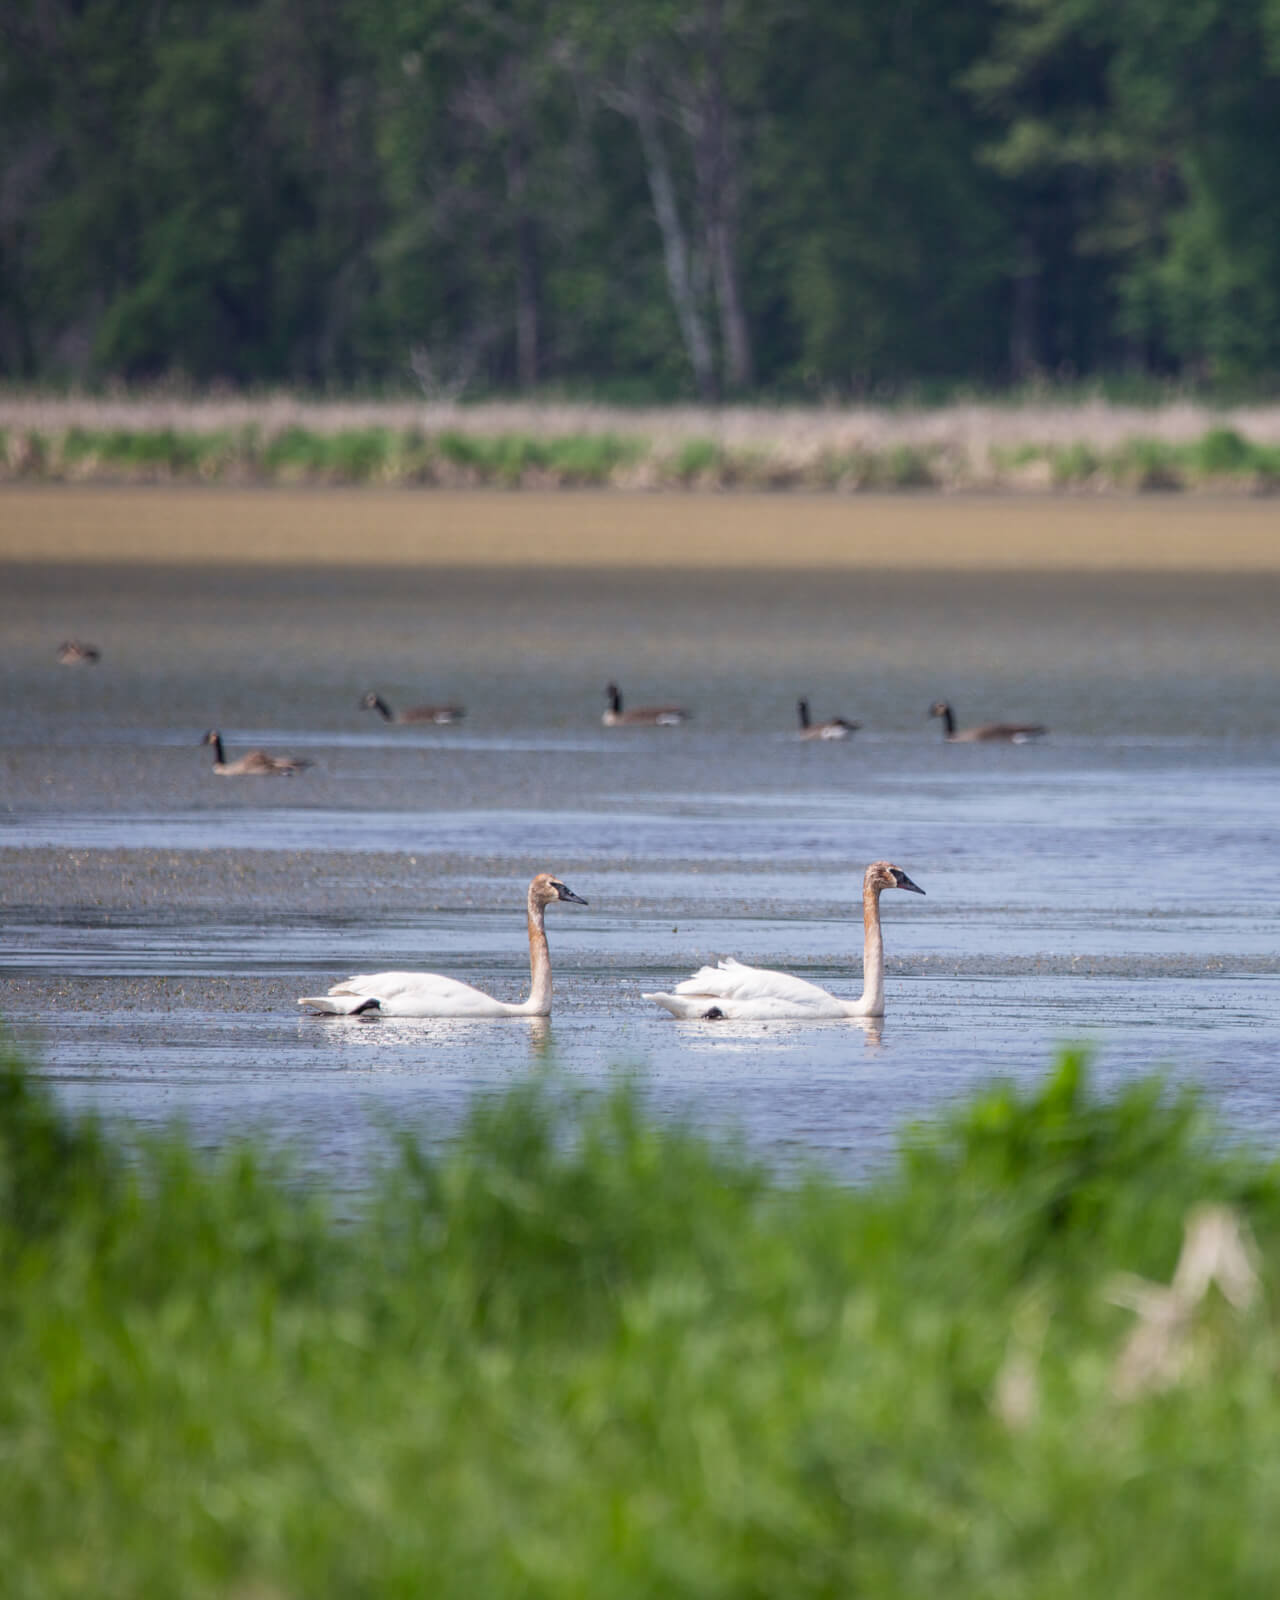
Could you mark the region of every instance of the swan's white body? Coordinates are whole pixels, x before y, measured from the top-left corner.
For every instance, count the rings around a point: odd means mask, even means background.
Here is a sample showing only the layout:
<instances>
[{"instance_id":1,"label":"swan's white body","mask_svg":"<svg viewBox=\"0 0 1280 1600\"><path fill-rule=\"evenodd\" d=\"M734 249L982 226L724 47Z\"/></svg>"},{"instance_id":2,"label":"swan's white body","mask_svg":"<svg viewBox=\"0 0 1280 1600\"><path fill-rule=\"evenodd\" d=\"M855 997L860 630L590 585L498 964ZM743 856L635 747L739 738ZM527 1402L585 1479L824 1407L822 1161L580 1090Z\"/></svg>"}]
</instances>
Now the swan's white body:
<instances>
[{"instance_id":1,"label":"swan's white body","mask_svg":"<svg viewBox=\"0 0 1280 1600\"><path fill-rule=\"evenodd\" d=\"M531 972L531 985L529 999L520 1003L504 1002L458 980L434 973L390 972L353 976L332 987L324 997L301 997L298 1002L325 1014L349 1015L372 1012L397 1017L479 1019L509 1017L546 1017L551 1012L552 984L550 960L544 925L545 906L558 900L587 904L549 873L537 874L530 884L527 903Z\"/></svg>"},{"instance_id":2,"label":"swan's white body","mask_svg":"<svg viewBox=\"0 0 1280 1600\"><path fill-rule=\"evenodd\" d=\"M878 897L886 887L925 893L900 869L887 862L876 862L867 867L863 883L864 946L863 993L857 1000L845 1001L816 985L783 972L746 966L731 958L702 969L676 986L675 992L645 994L678 1018L690 1020L813 1020L878 1017L884 1014L884 961Z\"/></svg>"}]
</instances>

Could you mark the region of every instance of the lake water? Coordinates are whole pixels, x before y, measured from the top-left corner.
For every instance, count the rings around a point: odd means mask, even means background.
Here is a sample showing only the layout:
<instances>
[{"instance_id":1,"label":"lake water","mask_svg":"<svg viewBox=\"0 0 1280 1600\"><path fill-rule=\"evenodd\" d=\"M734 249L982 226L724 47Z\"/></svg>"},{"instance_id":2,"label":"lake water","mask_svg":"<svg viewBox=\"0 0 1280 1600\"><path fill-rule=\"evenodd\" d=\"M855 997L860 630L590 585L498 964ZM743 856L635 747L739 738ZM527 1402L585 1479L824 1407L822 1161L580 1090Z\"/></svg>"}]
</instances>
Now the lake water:
<instances>
[{"instance_id":1,"label":"lake water","mask_svg":"<svg viewBox=\"0 0 1280 1600\"><path fill-rule=\"evenodd\" d=\"M65 1101L152 1127L180 1116L206 1146L253 1128L292 1144L304 1166L354 1190L390 1129L409 1124L435 1139L456 1128L470 1100L549 1066L589 1087L632 1074L657 1112L736 1132L785 1170L812 1157L854 1179L886 1160L899 1131L995 1076L1038 1079L1062 1041L1089 1041L1104 1089L1156 1067L1203 1087L1231 1134L1280 1139L1280 580L1272 576L300 569L12 565L0 573L0 866L3 870L0 1005ZM879 856L898 862L928 893L884 896L888 1012L882 1024L679 1024L640 997L722 954L791 970L849 996L860 992L860 871ZM524 886L548 867L591 903L548 913L557 995L551 1022L418 1022L304 1017L294 1000L351 972L407 967L444 971L516 1000L528 988ZM200 734L220 726L231 756L252 745L309 756L315 768L287 781L217 779ZM1035 745L945 745L925 710L946 695L962 720L1033 719L1052 730ZM610 678L635 702L677 700L695 713L685 728L604 730L599 719ZM455 698L469 708L460 728L389 727L356 704L373 687L394 705ZM794 735L798 695L864 725L846 744L801 743ZM100 665L68 671L53 655L68 634L100 645ZM928 500L920 515L946 519L947 501Z\"/></svg>"}]
</instances>

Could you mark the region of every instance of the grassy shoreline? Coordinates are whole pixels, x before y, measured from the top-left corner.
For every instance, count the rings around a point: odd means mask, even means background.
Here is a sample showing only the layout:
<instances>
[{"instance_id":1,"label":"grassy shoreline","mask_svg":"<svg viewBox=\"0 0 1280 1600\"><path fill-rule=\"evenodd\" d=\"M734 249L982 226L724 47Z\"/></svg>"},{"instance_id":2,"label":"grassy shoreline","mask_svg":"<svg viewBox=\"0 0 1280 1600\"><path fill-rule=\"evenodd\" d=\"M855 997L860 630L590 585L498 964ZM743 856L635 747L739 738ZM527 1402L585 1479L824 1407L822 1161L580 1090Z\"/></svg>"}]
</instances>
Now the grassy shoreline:
<instances>
[{"instance_id":1,"label":"grassy shoreline","mask_svg":"<svg viewBox=\"0 0 1280 1600\"><path fill-rule=\"evenodd\" d=\"M0 1550L14 1600L84 1595L245 1596L693 1596L865 1594L1040 1597L1273 1594L1280 1548L1267 1513L1280 1483L1280 1402L1273 1286L1280 1247L1280 1177L1262 1158L1221 1149L1192 1102L1142 1082L1103 1102L1090 1092L1081 1058L1066 1055L1035 1089L994 1088L903 1143L896 1171L857 1191L820 1176L784 1185L734 1147L651 1122L626 1092L600 1100L545 1082L478 1106L463 1137L434 1152L409 1135L357 1214L336 1221L333 1196L300 1187L251 1145L201 1158L179 1134L142 1144L59 1114L46 1088L10 1061L0 1073L0 1414L8 1497ZM1188 1239L1212 1222L1219 1253L1198 1291L1179 1267L1177 1320L1151 1315Z\"/></svg>"},{"instance_id":2,"label":"grassy shoreline","mask_svg":"<svg viewBox=\"0 0 1280 1600\"><path fill-rule=\"evenodd\" d=\"M1220 413L1184 404L1150 411L1098 405L1017 409L963 406L928 412L678 409L636 413L593 407L493 405L472 408L289 401L166 402L65 400L0 400L0 482L131 483L394 487L742 491L833 493L940 490L1129 492L1160 489L1263 494L1280 487L1280 410Z\"/></svg>"}]
</instances>

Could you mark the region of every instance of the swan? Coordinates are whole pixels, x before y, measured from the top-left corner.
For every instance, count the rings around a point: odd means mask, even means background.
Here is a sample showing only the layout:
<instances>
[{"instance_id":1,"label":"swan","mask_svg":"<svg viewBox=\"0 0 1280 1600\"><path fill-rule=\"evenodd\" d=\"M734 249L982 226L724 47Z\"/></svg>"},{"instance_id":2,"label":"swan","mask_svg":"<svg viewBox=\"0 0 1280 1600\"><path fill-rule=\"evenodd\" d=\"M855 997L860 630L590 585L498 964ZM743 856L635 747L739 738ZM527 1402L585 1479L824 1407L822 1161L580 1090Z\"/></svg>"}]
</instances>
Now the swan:
<instances>
[{"instance_id":1,"label":"swan","mask_svg":"<svg viewBox=\"0 0 1280 1600\"><path fill-rule=\"evenodd\" d=\"M944 722L944 741L949 742L992 742L997 741L1022 743L1045 734L1048 730L1040 724L986 723L956 730L952 708L947 701L937 701L930 708L928 716L942 718Z\"/></svg>"},{"instance_id":2,"label":"swan","mask_svg":"<svg viewBox=\"0 0 1280 1600\"><path fill-rule=\"evenodd\" d=\"M261 750L252 750L230 763L226 761L220 733L215 729L210 729L199 742L203 745L212 745L214 749L213 771L220 776L291 775L314 765L309 759L274 757Z\"/></svg>"},{"instance_id":3,"label":"swan","mask_svg":"<svg viewBox=\"0 0 1280 1600\"><path fill-rule=\"evenodd\" d=\"M609 704L602 717L603 724L608 727L630 725L673 726L681 724L689 718L689 711L675 706L647 707L624 711L621 693L616 683L608 683L605 692Z\"/></svg>"},{"instance_id":4,"label":"swan","mask_svg":"<svg viewBox=\"0 0 1280 1600\"><path fill-rule=\"evenodd\" d=\"M96 663L100 658L100 650L95 646L73 639L62 641L57 650L57 659L60 664L70 666L84 665Z\"/></svg>"},{"instance_id":5,"label":"swan","mask_svg":"<svg viewBox=\"0 0 1280 1600\"><path fill-rule=\"evenodd\" d=\"M832 718L817 724L811 723L808 699L801 698L797 703L797 710L800 727L799 738L807 740L846 740L861 724L839 717Z\"/></svg>"},{"instance_id":6,"label":"swan","mask_svg":"<svg viewBox=\"0 0 1280 1600\"><path fill-rule=\"evenodd\" d=\"M644 994L680 1019L781 1020L880 1017L884 1012L884 961L879 908L880 893L887 888L925 894L898 866L879 860L867 866L863 880L864 955L863 964L863 993L857 1001L846 1001L805 980L777 971L747 966L727 957L715 967L705 967L677 986L675 992Z\"/></svg>"},{"instance_id":7,"label":"swan","mask_svg":"<svg viewBox=\"0 0 1280 1600\"><path fill-rule=\"evenodd\" d=\"M361 709L376 710L386 722L398 724L429 723L443 725L460 721L465 715L465 708L459 705L424 705L405 708L395 711L375 692L371 691L363 696L359 704Z\"/></svg>"},{"instance_id":8,"label":"swan","mask_svg":"<svg viewBox=\"0 0 1280 1600\"><path fill-rule=\"evenodd\" d=\"M553 875L544 871L533 878L528 889L527 910L531 973L530 997L522 1003L505 1003L457 980L434 973L391 972L354 976L332 987L324 997L301 997L297 1003L315 1008L318 1013L348 1015L375 1012L388 1016L454 1018L545 1017L550 1015L552 998L551 966L544 924L545 907L557 901L588 904Z\"/></svg>"}]
</instances>

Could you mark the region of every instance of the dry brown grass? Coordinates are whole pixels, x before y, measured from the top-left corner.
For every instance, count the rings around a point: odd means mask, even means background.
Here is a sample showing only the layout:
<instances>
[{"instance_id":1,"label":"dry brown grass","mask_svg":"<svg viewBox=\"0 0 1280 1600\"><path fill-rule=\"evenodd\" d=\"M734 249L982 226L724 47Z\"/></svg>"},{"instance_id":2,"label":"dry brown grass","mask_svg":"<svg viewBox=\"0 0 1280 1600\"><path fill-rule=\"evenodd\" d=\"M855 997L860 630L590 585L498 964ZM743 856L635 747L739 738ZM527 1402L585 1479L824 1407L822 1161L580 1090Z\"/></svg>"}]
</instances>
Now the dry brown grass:
<instances>
[{"instance_id":1,"label":"dry brown grass","mask_svg":"<svg viewBox=\"0 0 1280 1600\"><path fill-rule=\"evenodd\" d=\"M525 434L539 439L599 433L647 440L659 451L673 450L696 438L736 451L765 450L782 465L804 470L825 454L890 450L898 445L937 450L978 482L988 474L993 454L1031 445L1058 448L1081 443L1108 452L1135 436L1186 445L1216 427L1230 427L1255 444L1280 444L1280 405L1217 409L1185 400L1153 408L1115 405L1102 400L1005 406L963 403L937 408L681 406L637 410L589 404L505 402L466 405L404 401L309 400L283 394L186 399L169 396L50 397L0 394L0 428L58 434L72 428L182 431L204 433L255 426L268 436L296 426L322 435L355 428L417 429L428 435L453 430L483 436Z\"/></svg>"}]
</instances>

